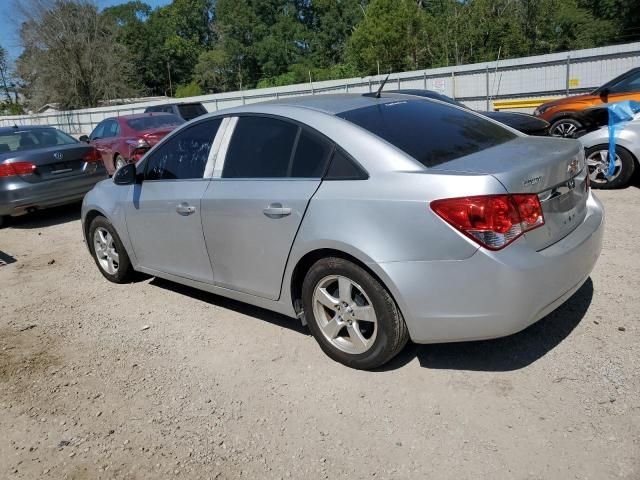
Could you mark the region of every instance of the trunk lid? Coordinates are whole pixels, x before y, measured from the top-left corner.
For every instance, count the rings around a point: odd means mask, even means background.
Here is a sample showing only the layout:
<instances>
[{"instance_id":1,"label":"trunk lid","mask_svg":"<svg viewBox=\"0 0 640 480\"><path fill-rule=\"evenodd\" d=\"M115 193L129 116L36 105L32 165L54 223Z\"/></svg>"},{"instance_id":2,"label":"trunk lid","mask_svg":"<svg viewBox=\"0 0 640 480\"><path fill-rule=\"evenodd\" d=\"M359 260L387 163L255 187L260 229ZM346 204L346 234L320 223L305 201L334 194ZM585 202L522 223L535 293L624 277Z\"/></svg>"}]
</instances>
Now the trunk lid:
<instances>
[{"instance_id":1,"label":"trunk lid","mask_svg":"<svg viewBox=\"0 0 640 480\"><path fill-rule=\"evenodd\" d=\"M13 162L28 162L33 164L37 167L32 174L22 175L18 176L23 180L30 183L38 183L68 177L82 175L86 173L86 162L82 157L94 148L92 146L82 143L76 144L60 145L44 148L8 153L0 155L0 164L6 161Z\"/></svg>"},{"instance_id":2,"label":"trunk lid","mask_svg":"<svg viewBox=\"0 0 640 480\"><path fill-rule=\"evenodd\" d=\"M528 242L537 250L543 249L562 239L577 227L586 215L586 203L588 195L586 187L587 170L585 166L584 153L580 143L574 140L555 138L519 137L511 141L431 168L429 170L493 175L509 193L537 193L544 213L545 224L540 227L525 234Z\"/></svg>"},{"instance_id":3,"label":"trunk lid","mask_svg":"<svg viewBox=\"0 0 640 480\"><path fill-rule=\"evenodd\" d=\"M157 143L163 138L177 128L177 126L172 126L170 127L162 127L144 130L140 132L140 136L151 146L153 146Z\"/></svg>"}]
</instances>

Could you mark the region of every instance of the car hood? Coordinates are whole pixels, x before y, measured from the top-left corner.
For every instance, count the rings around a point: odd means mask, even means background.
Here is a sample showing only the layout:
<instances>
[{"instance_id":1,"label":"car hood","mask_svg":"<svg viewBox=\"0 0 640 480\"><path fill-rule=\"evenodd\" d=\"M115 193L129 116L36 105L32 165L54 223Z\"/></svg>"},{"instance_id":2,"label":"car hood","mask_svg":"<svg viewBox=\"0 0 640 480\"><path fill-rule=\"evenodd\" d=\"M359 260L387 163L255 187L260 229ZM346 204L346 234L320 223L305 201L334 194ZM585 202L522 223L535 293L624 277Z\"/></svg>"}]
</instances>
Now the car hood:
<instances>
[{"instance_id":1,"label":"car hood","mask_svg":"<svg viewBox=\"0 0 640 480\"><path fill-rule=\"evenodd\" d=\"M594 99L599 98L595 95L589 93L575 96L567 97L555 100L543 104L538 108L545 107L551 107L565 104L566 103L583 103L588 105L592 103Z\"/></svg>"}]
</instances>

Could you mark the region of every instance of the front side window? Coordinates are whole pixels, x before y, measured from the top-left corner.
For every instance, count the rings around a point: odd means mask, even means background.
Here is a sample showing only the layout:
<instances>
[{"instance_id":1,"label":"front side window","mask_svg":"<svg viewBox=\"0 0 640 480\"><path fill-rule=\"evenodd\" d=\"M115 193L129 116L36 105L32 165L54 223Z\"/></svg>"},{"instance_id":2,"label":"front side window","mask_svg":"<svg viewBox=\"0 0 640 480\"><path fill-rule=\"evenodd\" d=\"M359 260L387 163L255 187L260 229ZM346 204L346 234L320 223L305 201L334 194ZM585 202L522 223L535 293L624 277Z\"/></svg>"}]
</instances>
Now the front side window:
<instances>
[{"instance_id":1,"label":"front side window","mask_svg":"<svg viewBox=\"0 0 640 480\"><path fill-rule=\"evenodd\" d=\"M377 104L340 113L338 116L359 126L380 137L412 157L425 166L430 167L504 143L518 136L501 126L470 112L444 104L416 99Z\"/></svg>"},{"instance_id":2,"label":"front side window","mask_svg":"<svg viewBox=\"0 0 640 480\"><path fill-rule=\"evenodd\" d=\"M640 92L640 70L634 74L628 76L619 82L611 86L609 90L612 93L625 93Z\"/></svg>"},{"instance_id":3,"label":"front side window","mask_svg":"<svg viewBox=\"0 0 640 480\"><path fill-rule=\"evenodd\" d=\"M90 135L90 139L93 140L104 138L104 130L106 123L107 122L100 122L96 127Z\"/></svg>"},{"instance_id":4,"label":"front side window","mask_svg":"<svg viewBox=\"0 0 640 480\"><path fill-rule=\"evenodd\" d=\"M288 176L289 166L294 145L299 129L297 125L277 119L266 117L254 117L247 116L239 118L232 137L225 160L222 174L222 178L283 178Z\"/></svg>"},{"instance_id":5,"label":"front side window","mask_svg":"<svg viewBox=\"0 0 640 480\"><path fill-rule=\"evenodd\" d=\"M221 119L213 119L198 123L178 133L161 145L150 156L147 161L145 180L181 180L202 178L204 173L211 145L221 123Z\"/></svg>"}]
</instances>

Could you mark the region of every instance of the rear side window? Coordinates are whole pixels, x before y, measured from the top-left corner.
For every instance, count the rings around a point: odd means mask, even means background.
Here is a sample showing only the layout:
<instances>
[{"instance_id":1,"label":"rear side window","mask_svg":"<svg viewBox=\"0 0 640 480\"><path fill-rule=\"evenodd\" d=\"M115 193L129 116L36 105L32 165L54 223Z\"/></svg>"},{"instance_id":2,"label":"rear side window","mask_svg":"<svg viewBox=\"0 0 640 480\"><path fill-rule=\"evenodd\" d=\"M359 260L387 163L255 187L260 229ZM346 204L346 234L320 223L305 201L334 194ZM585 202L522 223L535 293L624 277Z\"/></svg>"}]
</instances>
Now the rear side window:
<instances>
[{"instance_id":1,"label":"rear side window","mask_svg":"<svg viewBox=\"0 0 640 480\"><path fill-rule=\"evenodd\" d=\"M331 160L327 173L325 176L325 180L358 180L367 179L368 177L367 173L358 165L353 162L343 151L338 148L336 148Z\"/></svg>"},{"instance_id":2,"label":"rear side window","mask_svg":"<svg viewBox=\"0 0 640 480\"><path fill-rule=\"evenodd\" d=\"M148 157L145 180L181 180L202 178L204 173L210 149L214 138L221 123L221 119L213 119L199 123L179 132L160 146Z\"/></svg>"},{"instance_id":3,"label":"rear side window","mask_svg":"<svg viewBox=\"0 0 640 480\"><path fill-rule=\"evenodd\" d=\"M251 117L247 116L239 118L226 156L222 174L222 178L278 178L287 177L291 156L299 127L291 123L268 117Z\"/></svg>"},{"instance_id":4,"label":"rear side window","mask_svg":"<svg viewBox=\"0 0 640 480\"><path fill-rule=\"evenodd\" d=\"M291 167L291 172L289 176L299 178L320 178L324 173L333 145L323 139L319 136L311 133L305 130L302 130L298 139L295 153Z\"/></svg>"},{"instance_id":5,"label":"rear side window","mask_svg":"<svg viewBox=\"0 0 640 480\"><path fill-rule=\"evenodd\" d=\"M385 140L409 155L427 167L433 166L501 144L516 138L515 134L504 128L472 113L453 107L435 102L416 100L405 100L361 108L337 114L341 117L367 130Z\"/></svg>"}]
</instances>

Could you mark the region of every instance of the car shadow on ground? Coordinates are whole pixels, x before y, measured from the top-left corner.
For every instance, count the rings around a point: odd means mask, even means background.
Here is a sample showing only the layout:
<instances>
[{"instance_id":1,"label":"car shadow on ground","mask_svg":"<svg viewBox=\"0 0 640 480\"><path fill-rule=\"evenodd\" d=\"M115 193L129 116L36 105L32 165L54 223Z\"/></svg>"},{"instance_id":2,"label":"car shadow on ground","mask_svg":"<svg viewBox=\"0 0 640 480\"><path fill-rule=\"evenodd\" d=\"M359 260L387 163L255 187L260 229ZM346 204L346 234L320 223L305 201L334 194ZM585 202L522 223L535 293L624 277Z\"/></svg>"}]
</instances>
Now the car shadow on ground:
<instances>
[{"instance_id":1,"label":"car shadow on ground","mask_svg":"<svg viewBox=\"0 0 640 480\"><path fill-rule=\"evenodd\" d=\"M428 369L443 369L502 372L522 369L542 357L563 341L576 327L584 317L591 303L593 295L593 284L589 278L582 287L566 302L553 312L521 332L510 336L494 340L426 345L417 345L410 342L400 354L376 371L387 371L401 368L416 358L421 366ZM305 335L310 335L308 328L301 325L300 321L270 311L156 277L151 280L151 284L195 299L268 322L278 327L284 327Z\"/></svg>"},{"instance_id":2,"label":"car shadow on ground","mask_svg":"<svg viewBox=\"0 0 640 480\"><path fill-rule=\"evenodd\" d=\"M422 367L430 369L441 369L502 372L521 369L535 362L561 343L576 327L585 316L593 298L593 285L590 277L581 288L568 300L556 310L539 321L520 332L503 338L483 341L422 345L410 344L394 359L382 368L382 370L394 370L417 358Z\"/></svg>"},{"instance_id":3,"label":"car shadow on ground","mask_svg":"<svg viewBox=\"0 0 640 480\"><path fill-rule=\"evenodd\" d=\"M275 312L254 306L198 289L176 283L156 277L151 280L150 284L168 290L220 307L267 322L279 327L284 327L299 333L306 335L310 335L309 331L300 321Z\"/></svg>"},{"instance_id":4,"label":"car shadow on ground","mask_svg":"<svg viewBox=\"0 0 640 480\"><path fill-rule=\"evenodd\" d=\"M78 202L62 206L44 209L23 215L9 218L4 228L27 229L37 229L66 223L80 219L81 209L81 202Z\"/></svg>"}]
</instances>

